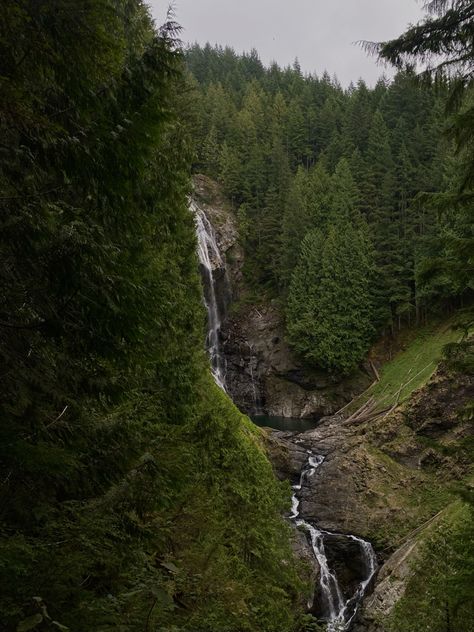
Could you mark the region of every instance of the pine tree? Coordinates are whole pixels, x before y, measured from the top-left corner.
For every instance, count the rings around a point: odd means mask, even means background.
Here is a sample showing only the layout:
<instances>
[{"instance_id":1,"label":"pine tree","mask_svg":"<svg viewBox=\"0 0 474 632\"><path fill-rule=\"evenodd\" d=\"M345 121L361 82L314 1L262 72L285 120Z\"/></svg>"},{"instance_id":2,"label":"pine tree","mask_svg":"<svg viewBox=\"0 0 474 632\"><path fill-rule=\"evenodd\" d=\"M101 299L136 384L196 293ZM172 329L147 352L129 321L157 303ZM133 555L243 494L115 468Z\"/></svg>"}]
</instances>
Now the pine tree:
<instances>
[{"instance_id":1,"label":"pine tree","mask_svg":"<svg viewBox=\"0 0 474 632\"><path fill-rule=\"evenodd\" d=\"M219 167L219 162L220 150L217 139L217 133L216 129L213 125L203 144L202 155L204 171L209 174L217 174Z\"/></svg>"},{"instance_id":2,"label":"pine tree","mask_svg":"<svg viewBox=\"0 0 474 632\"><path fill-rule=\"evenodd\" d=\"M428 279L431 269L434 280L441 269L448 270L450 279L458 283L467 297L472 297L472 286L464 281L466 272L472 275L473 267L472 255L474 231L471 206L473 195L474 173L473 147L474 129L474 108L471 96L472 80L472 65L474 58L474 41L472 35L472 26L474 18L474 6L469 0L434 0L426 4L427 18L392 41L375 44L368 44L367 48L400 69L412 69L414 64L421 59L426 66L424 76L442 83L446 77L451 79L447 110L453 117L450 127L451 134L457 145L457 149L462 157L462 176L456 192L434 196L424 203L439 211L442 207L447 216L453 214L459 227L456 236L449 231L437 239L437 250L452 253L443 263L438 258L436 266L428 262L420 264L425 273L424 279Z\"/></svg>"},{"instance_id":3,"label":"pine tree","mask_svg":"<svg viewBox=\"0 0 474 632\"><path fill-rule=\"evenodd\" d=\"M232 202L241 200L242 191L241 186L241 165L236 151L229 147L224 141L219 158L219 179L223 185L224 191L231 200Z\"/></svg>"},{"instance_id":4,"label":"pine tree","mask_svg":"<svg viewBox=\"0 0 474 632\"><path fill-rule=\"evenodd\" d=\"M366 208L367 220L371 226L374 245L377 255L377 273L375 290L377 310L376 318L381 327L392 323L393 315L391 302L394 298L393 289L398 280L397 275L399 271L397 266L398 250L398 224L394 208L394 166L389 139L389 133L381 114L378 109L374 115L370 131L366 158L368 167L367 174L367 189Z\"/></svg>"},{"instance_id":5,"label":"pine tree","mask_svg":"<svg viewBox=\"0 0 474 632\"><path fill-rule=\"evenodd\" d=\"M327 228L327 224L331 193L332 192L330 178L320 161L314 168L308 171L300 167L298 170L288 194L283 215L282 226L280 265L280 274L281 284L284 289L288 289L293 269L297 260L302 240L309 231L316 229L324 232Z\"/></svg>"},{"instance_id":6,"label":"pine tree","mask_svg":"<svg viewBox=\"0 0 474 632\"><path fill-rule=\"evenodd\" d=\"M330 216L326 233L316 230L310 231L303 241L299 260L292 277L288 301L287 320L289 339L296 350L310 363L337 373L348 373L355 368L365 355L373 332L371 317L372 305L370 284L372 276L372 269L370 245L364 230L364 225L355 208L354 185L347 162L342 160L334 174Z\"/></svg>"},{"instance_id":7,"label":"pine tree","mask_svg":"<svg viewBox=\"0 0 474 632\"><path fill-rule=\"evenodd\" d=\"M294 167L303 162L308 150L307 137L307 131L304 116L298 99L292 99L289 104L288 108L287 125L287 141L291 164Z\"/></svg>"}]
</instances>

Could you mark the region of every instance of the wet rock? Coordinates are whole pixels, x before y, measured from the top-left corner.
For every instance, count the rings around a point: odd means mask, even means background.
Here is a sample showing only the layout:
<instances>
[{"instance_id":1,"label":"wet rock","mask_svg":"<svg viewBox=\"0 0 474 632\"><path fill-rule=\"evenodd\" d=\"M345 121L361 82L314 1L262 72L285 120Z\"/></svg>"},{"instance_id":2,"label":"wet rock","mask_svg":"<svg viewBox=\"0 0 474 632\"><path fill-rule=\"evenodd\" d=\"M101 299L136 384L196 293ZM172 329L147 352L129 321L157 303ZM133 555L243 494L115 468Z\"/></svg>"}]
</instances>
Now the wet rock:
<instances>
[{"instance_id":1,"label":"wet rock","mask_svg":"<svg viewBox=\"0 0 474 632\"><path fill-rule=\"evenodd\" d=\"M419 542L415 538L407 542L394 552L380 570L375 587L364 603L358 622L353 632L383 632L383 620L386 619L405 592L407 583L411 576L412 572L411 568L419 550Z\"/></svg>"},{"instance_id":2,"label":"wet rock","mask_svg":"<svg viewBox=\"0 0 474 632\"><path fill-rule=\"evenodd\" d=\"M303 365L290 348L285 339L285 330L281 313L276 305L268 304L248 309L242 308L228 319L223 329L223 348L227 362L227 382L232 399L242 411L251 414L263 414L282 417L315 419L332 414L368 385L370 381L367 375L361 370L349 379L339 380L330 377L325 373Z\"/></svg>"},{"instance_id":3,"label":"wet rock","mask_svg":"<svg viewBox=\"0 0 474 632\"><path fill-rule=\"evenodd\" d=\"M212 225L216 234L219 250L226 260L227 271L233 283L233 300L237 298L236 292L242 278L243 256L243 251L238 242L238 229L233 209L222 193L218 183L203 175L194 175L193 180L193 197L205 213Z\"/></svg>"},{"instance_id":4,"label":"wet rock","mask_svg":"<svg viewBox=\"0 0 474 632\"><path fill-rule=\"evenodd\" d=\"M293 484L298 484L301 471L308 457L307 450L303 445L296 443L297 433L268 430L266 444L267 452L275 470L277 477L281 480L288 480Z\"/></svg>"},{"instance_id":5,"label":"wet rock","mask_svg":"<svg viewBox=\"0 0 474 632\"><path fill-rule=\"evenodd\" d=\"M330 568L334 570L338 578L340 586L345 597L348 598L354 593L358 586L367 576L368 572L366 558L358 542L336 534L327 534L324 540L325 549Z\"/></svg>"},{"instance_id":6,"label":"wet rock","mask_svg":"<svg viewBox=\"0 0 474 632\"><path fill-rule=\"evenodd\" d=\"M452 448L474 434L474 426L460 414L472 399L474 380L464 375L452 376L441 367L426 386L413 394L409 402L389 415L358 424L345 421L340 415L322 419L314 429L301 433L269 433L268 443L277 442L278 448L285 456L278 468L280 477L291 478L300 467L305 450L309 449L326 457L311 477L304 478L300 495L299 515L327 531L356 534L379 547L379 562L385 562L377 576L372 594L367 597L354 628L354 632L385 632L381 622L388 616L405 591L425 531L437 518L440 507L435 500L427 503L435 486L442 488L463 478L471 471L472 465L460 449ZM342 589L349 592L357 584L362 572L362 559L356 543L349 544L338 536L329 537L325 553L341 578ZM314 613L319 617L324 617L321 595L316 594Z\"/></svg>"},{"instance_id":7,"label":"wet rock","mask_svg":"<svg viewBox=\"0 0 474 632\"><path fill-rule=\"evenodd\" d=\"M299 529L292 523L293 536L291 542L293 551L297 557L303 562L304 566L307 570L306 578L310 587L310 589L307 595L303 595L303 606L309 608L315 600L316 590L319 583L320 569L317 561L307 540L305 533Z\"/></svg>"}]
</instances>

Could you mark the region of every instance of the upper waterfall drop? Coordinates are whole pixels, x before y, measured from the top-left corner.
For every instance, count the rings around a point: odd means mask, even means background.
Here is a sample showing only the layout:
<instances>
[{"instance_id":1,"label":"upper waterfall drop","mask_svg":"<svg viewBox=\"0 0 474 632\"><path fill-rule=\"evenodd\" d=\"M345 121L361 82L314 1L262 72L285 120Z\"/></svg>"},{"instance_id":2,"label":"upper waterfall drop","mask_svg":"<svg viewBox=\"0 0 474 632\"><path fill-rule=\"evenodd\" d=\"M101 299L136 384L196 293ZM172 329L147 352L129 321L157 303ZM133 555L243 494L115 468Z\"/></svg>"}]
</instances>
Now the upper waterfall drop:
<instances>
[{"instance_id":1,"label":"upper waterfall drop","mask_svg":"<svg viewBox=\"0 0 474 632\"><path fill-rule=\"evenodd\" d=\"M198 254L203 280L203 297L208 316L208 331L206 339L206 347L210 356L211 370L216 383L226 392L225 371L225 361L220 348L220 332L222 321L218 300L216 270L223 270L225 276L225 264L218 246L215 232L205 213L194 201L190 199L190 209L194 214L198 244Z\"/></svg>"}]
</instances>

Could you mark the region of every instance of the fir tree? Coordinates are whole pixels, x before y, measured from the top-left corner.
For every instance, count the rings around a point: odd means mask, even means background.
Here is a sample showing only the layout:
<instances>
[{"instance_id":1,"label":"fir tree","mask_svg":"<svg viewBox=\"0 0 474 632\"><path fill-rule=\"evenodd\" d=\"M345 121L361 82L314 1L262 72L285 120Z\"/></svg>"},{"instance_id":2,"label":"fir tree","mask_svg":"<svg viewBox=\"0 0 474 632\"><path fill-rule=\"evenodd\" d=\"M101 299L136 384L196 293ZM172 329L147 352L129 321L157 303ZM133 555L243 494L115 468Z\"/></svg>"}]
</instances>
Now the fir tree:
<instances>
[{"instance_id":1,"label":"fir tree","mask_svg":"<svg viewBox=\"0 0 474 632\"><path fill-rule=\"evenodd\" d=\"M330 214L326 234L313 229L304 239L298 264L293 273L288 301L287 321L289 338L295 349L311 363L337 373L347 373L354 369L365 355L372 334L371 317L372 304L370 291L371 273L370 248L367 236L363 234L364 226L355 209L354 186L347 162L341 161L334 175Z\"/></svg>"}]
</instances>

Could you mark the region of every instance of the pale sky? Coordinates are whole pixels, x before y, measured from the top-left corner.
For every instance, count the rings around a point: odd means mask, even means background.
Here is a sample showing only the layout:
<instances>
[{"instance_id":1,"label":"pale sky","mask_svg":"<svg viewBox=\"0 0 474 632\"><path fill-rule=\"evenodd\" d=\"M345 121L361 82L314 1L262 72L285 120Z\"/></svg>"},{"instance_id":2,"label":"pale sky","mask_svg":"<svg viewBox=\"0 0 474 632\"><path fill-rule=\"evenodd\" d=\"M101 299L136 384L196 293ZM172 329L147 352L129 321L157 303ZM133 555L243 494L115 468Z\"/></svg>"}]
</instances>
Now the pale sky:
<instances>
[{"instance_id":1,"label":"pale sky","mask_svg":"<svg viewBox=\"0 0 474 632\"><path fill-rule=\"evenodd\" d=\"M273 60L284 66L291 64L297 56L303 71L321 75L324 70L336 75L344 86L362 76L371 86L381 74L392 75L392 70L380 66L354 43L359 40L381 41L395 37L402 33L409 23L415 23L423 17L423 0L174 0L176 18L183 28L181 39L185 42L195 42L228 45L240 52L256 48L262 60L266 65ZM161 0L149 0L157 25L162 23L169 3Z\"/></svg>"}]
</instances>

